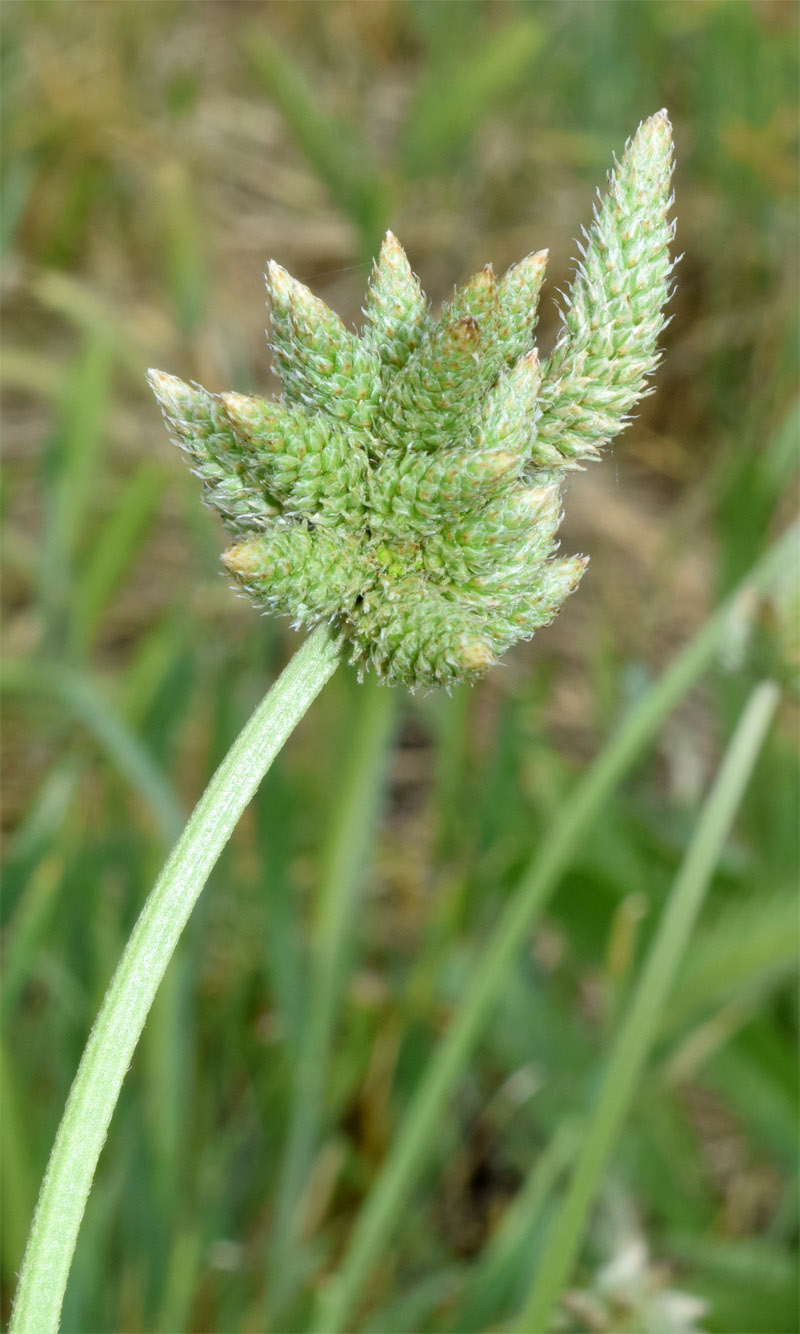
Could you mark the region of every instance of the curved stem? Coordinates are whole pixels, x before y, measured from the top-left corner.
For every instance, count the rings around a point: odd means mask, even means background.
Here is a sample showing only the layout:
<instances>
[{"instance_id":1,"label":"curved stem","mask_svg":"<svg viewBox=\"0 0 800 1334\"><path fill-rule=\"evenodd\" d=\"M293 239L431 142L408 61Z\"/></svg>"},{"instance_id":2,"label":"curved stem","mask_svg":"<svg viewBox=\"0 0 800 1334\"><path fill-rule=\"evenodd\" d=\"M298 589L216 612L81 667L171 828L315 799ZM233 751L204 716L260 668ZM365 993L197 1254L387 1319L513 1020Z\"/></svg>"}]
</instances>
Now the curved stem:
<instances>
[{"instance_id":1,"label":"curved stem","mask_svg":"<svg viewBox=\"0 0 800 1334\"><path fill-rule=\"evenodd\" d=\"M97 1163L122 1084L157 989L200 892L239 819L278 752L336 668L339 657L326 627L320 627L307 639L255 711L212 778L146 902L106 994L73 1083L41 1189L25 1256L11 1324L12 1334L49 1334L57 1328L73 1251Z\"/></svg>"}]
</instances>

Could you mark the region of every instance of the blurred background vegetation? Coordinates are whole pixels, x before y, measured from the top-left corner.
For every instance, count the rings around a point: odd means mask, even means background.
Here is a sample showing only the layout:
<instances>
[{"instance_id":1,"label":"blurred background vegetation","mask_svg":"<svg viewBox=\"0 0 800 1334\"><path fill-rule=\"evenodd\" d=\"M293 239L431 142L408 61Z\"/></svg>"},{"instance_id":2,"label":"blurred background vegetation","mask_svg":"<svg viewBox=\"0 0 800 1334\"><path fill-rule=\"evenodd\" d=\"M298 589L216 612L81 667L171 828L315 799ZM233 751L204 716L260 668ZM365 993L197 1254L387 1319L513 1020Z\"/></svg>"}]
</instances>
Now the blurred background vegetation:
<instances>
[{"instance_id":1,"label":"blurred background vegetation","mask_svg":"<svg viewBox=\"0 0 800 1334\"><path fill-rule=\"evenodd\" d=\"M282 623L256 616L220 578L221 529L167 438L143 377L150 364L218 389L271 392L260 273L273 256L353 323L383 229L392 226L435 303L489 259L497 269L544 245L552 251L539 335L546 351L596 185L641 118L666 105L676 126L679 275L656 391L609 458L577 478L568 493L563 549L592 553L587 578L558 620L475 689L412 698L398 691L365 729L370 692L341 668L274 767L202 898L161 992L118 1106L79 1243L63 1319L66 1331L304 1329L313 1292L335 1265L435 1043L446 1028L488 931L567 792L630 705L791 517L797 490L797 8L792 0L470 0L7 2L3 8L3 441L5 921L2 1244L6 1315L41 1174L83 1044L114 965L172 838L222 754L298 640ZM580 847L457 1088L402 1228L365 1290L358 1327L384 1331L497 1329L518 1309L637 968L728 735L755 678L789 673L774 613L744 615L712 676L686 699ZM632 1290L680 1288L708 1302L701 1328L752 1334L796 1330L796 708L785 700L751 784L599 1201L559 1320L561 1329L657 1329ZM307 1014L317 887L346 873L358 886L331 1004L324 1089L301 1167L303 1231L287 1258L277 1240L294 1068ZM633 1238L648 1249L635 1278L608 1275ZM526 1228L508 1226L526 1183ZM360 843L347 833L358 800Z\"/></svg>"}]
</instances>

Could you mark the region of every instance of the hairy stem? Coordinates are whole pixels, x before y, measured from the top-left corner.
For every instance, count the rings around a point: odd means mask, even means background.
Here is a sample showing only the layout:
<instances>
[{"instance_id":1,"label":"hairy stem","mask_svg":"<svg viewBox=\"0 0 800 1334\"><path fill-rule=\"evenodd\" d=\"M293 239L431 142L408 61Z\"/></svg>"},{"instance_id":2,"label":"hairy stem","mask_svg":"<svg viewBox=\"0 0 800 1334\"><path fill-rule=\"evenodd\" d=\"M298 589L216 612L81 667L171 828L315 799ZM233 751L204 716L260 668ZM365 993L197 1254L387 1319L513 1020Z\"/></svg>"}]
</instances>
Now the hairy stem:
<instances>
[{"instance_id":1,"label":"hairy stem","mask_svg":"<svg viewBox=\"0 0 800 1334\"><path fill-rule=\"evenodd\" d=\"M241 815L282 746L336 668L339 656L326 628L321 626L305 642L255 711L212 778L168 860L143 909L106 994L76 1075L44 1178L28 1242L11 1325L12 1334L49 1334L57 1328L70 1265L95 1169L126 1072L160 982L199 895Z\"/></svg>"}]
</instances>

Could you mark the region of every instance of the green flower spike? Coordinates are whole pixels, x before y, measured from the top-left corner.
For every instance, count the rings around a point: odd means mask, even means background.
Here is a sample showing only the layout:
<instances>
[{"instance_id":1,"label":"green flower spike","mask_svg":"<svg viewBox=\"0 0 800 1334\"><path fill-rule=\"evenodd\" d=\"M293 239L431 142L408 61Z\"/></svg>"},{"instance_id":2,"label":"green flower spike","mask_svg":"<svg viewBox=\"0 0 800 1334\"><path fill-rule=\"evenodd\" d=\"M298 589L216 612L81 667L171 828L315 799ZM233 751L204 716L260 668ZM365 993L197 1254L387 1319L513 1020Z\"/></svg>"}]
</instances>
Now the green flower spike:
<instances>
[{"instance_id":1,"label":"green flower spike","mask_svg":"<svg viewBox=\"0 0 800 1334\"><path fill-rule=\"evenodd\" d=\"M547 252L530 254L498 281L489 265L455 294L436 321L398 241L388 232L370 280L362 335L351 332L325 304L273 262L266 272L274 355L284 392L277 403L233 393L213 394L155 370L148 374L171 433L203 482L205 495L238 539L223 557L224 566L258 606L289 614L298 625L328 621L358 668L373 667L381 679L413 688L477 679L514 643L551 621L584 572L586 557L555 557L562 489L570 471L593 459L627 421L659 359L656 345L670 288L672 140L668 117L663 110L642 124L610 176L607 193L598 205L563 312L561 331L550 359L541 363L532 341Z\"/></svg>"}]
</instances>

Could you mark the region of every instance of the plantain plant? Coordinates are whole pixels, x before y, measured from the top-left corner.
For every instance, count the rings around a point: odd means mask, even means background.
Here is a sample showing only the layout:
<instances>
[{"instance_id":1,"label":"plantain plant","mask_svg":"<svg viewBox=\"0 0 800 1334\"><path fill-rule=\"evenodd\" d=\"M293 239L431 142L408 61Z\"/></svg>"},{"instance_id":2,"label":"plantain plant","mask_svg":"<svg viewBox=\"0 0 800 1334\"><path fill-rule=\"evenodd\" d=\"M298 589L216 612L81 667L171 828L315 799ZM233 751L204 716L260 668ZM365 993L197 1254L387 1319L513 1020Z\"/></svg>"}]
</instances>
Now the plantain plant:
<instances>
[{"instance_id":1,"label":"plantain plant","mask_svg":"<svg viewBox=\"0 0 800 1334\"><path fill-rule=\"evenodd\" d=\"M281 613L313 631L257 709L209 784L143 909L92 1030L48 1165L29 1239L11 1329L39 1334L56 1329L75 1242L96 1166L120 1088L160 980L209 873L274 756L343 657L391 686L446 687L480 678L509 648L552 620L585 571L586 557L556 554L563 492L571 472L594 459L626 423L659 360L657 342L670 289L672 139L669 119L662 110L642 124L609 177L608 190L595 209L552 354L542 361L532 341L547 252L532 253L497 281L490 265L478 272L434 318L397 239L387 234L369 284L362 334L353 333L312 293L272 262L267 273L273 351L283 390L278 402L232 393L215 394L155 370L148 375L169 427L234 540L222 558L227 571L258 607Z\"/></svg>"},{"instance_id":2,"label":"plantain plant","mask_svg":"<svg viewBox=\"0 0 800 1334\"><path fill-rule=\"evenodd\" d=\"M489 264L452 296L437 321L397 239L388 232L369 284L362 335L349 330L324 303L272 261L267 278L275 366L284 389L280 402L209 391L154 370L149 377L171 433L204 484L205 495L236 539L223 557L224 566L257 605L291 615L298 625L326 624L335 643L362 672L371 666L382 680L410 687L448 685L482 676L512 644L550 622L585 571L587 558L555 556L563 487L572 470L595 458L626 421L658 359L656 343L669 293L671 138L665 112L645 122L629 146L595 218L552 356L543 364L532 339L548 252L534 252L497 280Z\"/></svg>"}]
</instances>

